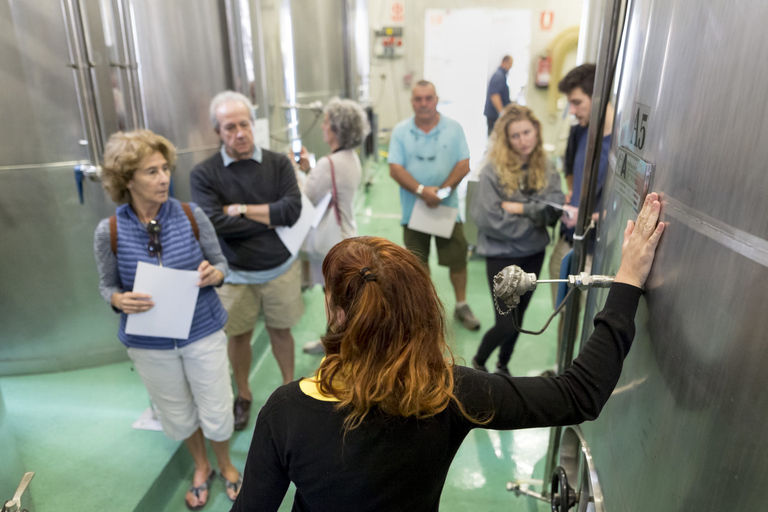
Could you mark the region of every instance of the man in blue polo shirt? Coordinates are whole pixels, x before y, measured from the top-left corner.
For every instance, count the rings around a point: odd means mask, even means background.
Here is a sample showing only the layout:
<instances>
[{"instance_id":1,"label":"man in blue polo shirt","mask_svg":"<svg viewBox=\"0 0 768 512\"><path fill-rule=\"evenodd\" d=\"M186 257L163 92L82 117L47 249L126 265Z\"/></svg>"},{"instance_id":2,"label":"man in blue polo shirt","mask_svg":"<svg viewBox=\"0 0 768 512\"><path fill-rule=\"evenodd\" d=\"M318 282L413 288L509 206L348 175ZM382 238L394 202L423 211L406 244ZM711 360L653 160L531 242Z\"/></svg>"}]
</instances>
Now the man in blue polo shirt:
<instances>
[{"instance_id":1,"label":"man in blue polo shirt","mask_svg":"<svg viewBox=\"0 0 768 512\"><path fill-rule=\"evenodd\" d=\"M428 207L435 208L441 204L451 207L458 207L458 199L455 189L469 171L469 150L461 124L437 112L438 99L434 85L422 79L413 87L411 102L415 115L399 123L392 132L389 148L388 161L392 178L401 186L400 194L405 247L421 258L427 267L432 236L407 228L416 200L424 201ZM450 239L435 237L439 265L448 267L456 298L455 316L467 329L477 330L481 327L466 301L467 263L467 244L463 230L463 224L457 219ZM444 189L450 193L444 200L437 195L439 189Z\"/></svg>"},{"instance_id":2,"label":"man in blue polo shirt","mask_svg":"<svg viewBox=\"0 0 768 512\"><path fill-rule=\"evenodd\" d=\"M512 56L506 55L503 59L499 68L495 71L490 80L488 86L484 110L484 114L487 119L488 135L490 135L502 109L510 103L509 92L509 88L507 82L507 75L513 64Z\"/></svg>"}]
</instances>

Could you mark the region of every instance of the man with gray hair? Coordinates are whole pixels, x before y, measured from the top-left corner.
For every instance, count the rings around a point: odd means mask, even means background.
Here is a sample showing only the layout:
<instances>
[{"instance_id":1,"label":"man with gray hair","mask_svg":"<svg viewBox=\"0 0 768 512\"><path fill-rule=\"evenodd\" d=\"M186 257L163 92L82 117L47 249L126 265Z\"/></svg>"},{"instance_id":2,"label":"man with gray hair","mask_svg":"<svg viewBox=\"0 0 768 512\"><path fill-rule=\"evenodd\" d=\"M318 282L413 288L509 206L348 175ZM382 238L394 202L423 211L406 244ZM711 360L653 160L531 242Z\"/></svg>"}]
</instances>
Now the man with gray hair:
<instances>
[{"instance_id":1,"label":"man with gray hair","mask_svg":"<svg viewBox=\"0 0 768 512\"><path fill-rule=\"evenodd\" d=\"M301 210L301 197L292 164L286 156L261 148L254 143L253 126L254 118L253 107L246 96L232 91L219 93L211 102L210 115L214 130L223 142L220 151L194 168L191 174L191 191L193 200L205 211L215 227L223 252L232 270L219 291L219 296L229 315L225 330L229 338L229 356L238 390L234 405L235 430L243 430L247 426L252 397L248 382L252 353L250 342L258 315L262 310L273 353L282 373L283 383L290 383L294 377L294 340L290 329L298 322L304 311L300 288L300 264L284 245L273 228L279 226L291 226L298 220Z\"/></svg>"}]
</instances>

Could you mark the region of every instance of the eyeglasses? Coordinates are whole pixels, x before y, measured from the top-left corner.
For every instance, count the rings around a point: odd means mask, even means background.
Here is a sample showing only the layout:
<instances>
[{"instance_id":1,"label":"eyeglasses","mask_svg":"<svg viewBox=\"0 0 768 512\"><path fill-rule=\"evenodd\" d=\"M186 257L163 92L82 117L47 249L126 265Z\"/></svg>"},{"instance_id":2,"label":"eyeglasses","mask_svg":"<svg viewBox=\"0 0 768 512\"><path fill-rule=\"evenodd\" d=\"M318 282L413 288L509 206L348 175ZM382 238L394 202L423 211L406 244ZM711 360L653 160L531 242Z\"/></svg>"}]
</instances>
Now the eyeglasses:
<instances>
[{"instance_id":1,"label":"eyeglasses","mask_svg":"<svg viewBox=\"0 0 768 512\"><path fill-rule=\"evenodd\" d=\"M161 257L162 247L160 241L161 225L157 220L153 219L147 223L147 233L149 237L148 247L149 255L154 258L156 255L159 259Z\"/></svg>"}]
</instances>

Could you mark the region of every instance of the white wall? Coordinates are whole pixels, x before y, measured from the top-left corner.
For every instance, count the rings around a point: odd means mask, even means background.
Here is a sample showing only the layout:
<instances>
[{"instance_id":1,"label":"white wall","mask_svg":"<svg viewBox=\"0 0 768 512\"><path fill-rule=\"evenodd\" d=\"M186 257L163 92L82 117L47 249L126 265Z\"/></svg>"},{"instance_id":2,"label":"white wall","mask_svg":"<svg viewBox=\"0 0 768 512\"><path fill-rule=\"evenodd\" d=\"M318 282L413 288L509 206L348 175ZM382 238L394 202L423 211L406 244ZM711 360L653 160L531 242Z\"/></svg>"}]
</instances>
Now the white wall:
<instances>
[{"instance_id":1,"label":"white wall","mask_svg":"<svg viewBox=\"0 0 768 512\"><path fill-rule=\"evenodd\" d=\"M567 121L562 120L562 110L559 115L551 116L546 111L546 90L538 90L534 86L536 60L552 39L564 29L580 25L583 0L403 0L405 10L402 23L392 23L391 18L391 5L394 0L369 0L369 17L372 31L383 26L402 26L404 31L403 44L403 57L398 59L380 59L373 56L371 62L371 99L379 115L380 128L391 128L400 120L412 115L409 99L411 86L404 83L404 79L410 75L413 83L422 78L430 81L430 77L423 77L424 55L425 10L429 8L450 9L474 8L515 9L530 9L532 26L531 53L531 66L527 97L527 104L542 121L544 141L556 145L560 154L564 146L563 137L567 132ZM546 31L540 29L540 15L542 11L553 11L554 17L552 28ZM575 65L575 52L568 58L564 67L566 71Z\"/></svg>"}]
</instances>

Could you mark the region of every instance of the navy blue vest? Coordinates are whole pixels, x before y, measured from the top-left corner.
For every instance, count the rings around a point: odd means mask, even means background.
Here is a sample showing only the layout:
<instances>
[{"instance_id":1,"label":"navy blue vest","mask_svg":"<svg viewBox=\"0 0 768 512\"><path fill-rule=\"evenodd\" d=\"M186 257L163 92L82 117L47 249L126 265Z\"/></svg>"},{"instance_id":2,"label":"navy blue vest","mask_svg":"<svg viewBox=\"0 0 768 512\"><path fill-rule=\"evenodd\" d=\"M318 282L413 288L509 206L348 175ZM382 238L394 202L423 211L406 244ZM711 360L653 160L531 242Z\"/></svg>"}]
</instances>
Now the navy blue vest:
<instances>
[{"instance_id":1,"label":"navy blue vest","mask_svg":"<svg viewBox=\"0 0 768 512\"><path fill-rule=\"evenodd\" d=\"M178 200L171 198L162 205L156 218L161 227L160 242L161 242L163 266L170 268L185 270L196 270L205 257L195 236L190 222ZM222 329L227 319L227 314L214 289L209 286L199 290L196 306L188 339L183 340L157 337L130 335L125 333L127 314L121 314L118 336L121 342L128 347L151 349L172 349L186 345ZM133 289L137 262L142 261L157 265L158 257L150 257L148 249L149 238L146 230L131 207L126 204L118 207L116 212L117 226L117 252L118 272L122 287L126 292Z\"/></svg>"}]
</instances>

